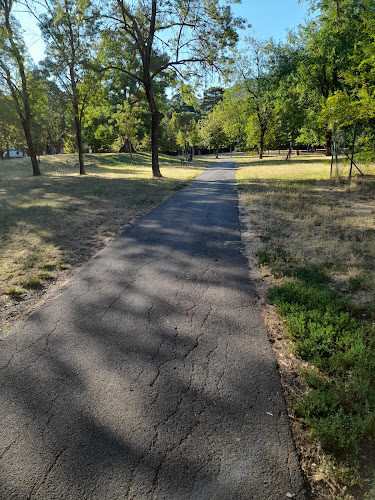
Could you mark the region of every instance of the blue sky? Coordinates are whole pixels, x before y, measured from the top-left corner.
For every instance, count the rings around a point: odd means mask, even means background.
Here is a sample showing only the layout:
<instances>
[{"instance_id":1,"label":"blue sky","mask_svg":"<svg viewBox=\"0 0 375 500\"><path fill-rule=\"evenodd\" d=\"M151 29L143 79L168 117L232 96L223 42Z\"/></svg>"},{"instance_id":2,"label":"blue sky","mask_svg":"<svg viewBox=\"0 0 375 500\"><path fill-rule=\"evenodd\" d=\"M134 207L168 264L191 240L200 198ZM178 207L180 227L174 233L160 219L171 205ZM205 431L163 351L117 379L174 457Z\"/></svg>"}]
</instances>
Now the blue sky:
<instances>
[{"instance_id":1,"label":"blue sky","mask_svg":"<svg viewBox=\"0 0 375 500\"><path fill-rule=\"evenodd\" d=\"M284 39L288 29L292 29L303 23L307 17L309 12L309 1L304 0L300 3L296 0L242 0L242 4L232 4L232 9L235 14L248 20L252 27L255 37L263 39L273 37L276 41Z\"/></svg>"},{"instance_id":2,"label":"blue sky","mask_svg":"<svg viewBox=\"0 0 375 500\"><path fill-rule=\"evenodd\" d=\"M242 4L232 4L232 9L236 15L245 18L252 26L252 31L256 37L264 39L272 37L276 40L280 40L285 39L287 29L292 29L304 22L308 14L309 1L304 1L299 4L297 0L242 0ZM21 23L25 31L26 42L30 53L36 62L43 58L43 43L40 38L40 34L35 21L27 15L23 13L21 7L16 7L15 12Z\"/></svg>"}]
</instances>

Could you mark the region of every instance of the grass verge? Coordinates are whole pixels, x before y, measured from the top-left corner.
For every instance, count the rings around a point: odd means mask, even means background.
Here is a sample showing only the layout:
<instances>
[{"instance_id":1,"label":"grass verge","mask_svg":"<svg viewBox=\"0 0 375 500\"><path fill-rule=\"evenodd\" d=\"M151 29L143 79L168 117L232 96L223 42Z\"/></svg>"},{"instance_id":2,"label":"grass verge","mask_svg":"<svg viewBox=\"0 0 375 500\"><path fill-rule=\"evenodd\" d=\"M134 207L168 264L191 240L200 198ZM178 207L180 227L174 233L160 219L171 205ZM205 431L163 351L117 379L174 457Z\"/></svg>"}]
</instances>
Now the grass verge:
<instances>
[{"instance_id":1,"label":"grass verge","mask_svg":"<svg viewBox=\"0 0 375 500\"><path fill-rule=\"evenodd\" d=\"M85 159L87 176L79 176L76 155L59 155L41 158L42 177L32 177L29 159L0 160L0 333L6 331L29 303L52 281L68 268L72 269L84 262L125 226L131 223L186 184L206 167L211 158L196 159L189 165L182 166L177 158L160 155L160 167L164 178L153 179L151 173L151 159L148 153L134 155L136 164L132 165L127 154L88 154Z\"/></svg>"},{"instance_id":2,"label":"grass verge","mask_svg":"<svg viewBox=\"0 0 375 500\"><path fill-rule=\"evenodd\" d=\"M302 443L305 438L318 450L316 457L302 457L314 498L368 498L375 469L375 463L367 445L375 440L375 363L374 296L375 258L374 235L375 193L374 170L367 166L367 177L357 178L349 186L343 179L334 181L329 180L329 166L323 157L295 157L289 164L275 157L266 158L261 162L257 159L239 158L240 168L238 174L239 187L249 219L249 225L261 242L255 254L270 284L269 299L277 311L284 319L284 325L296 362L300 390L294 392L290 402L293 415L304 437L300 448L301 455L308 448Z\"/></svg>"}]
</instances>

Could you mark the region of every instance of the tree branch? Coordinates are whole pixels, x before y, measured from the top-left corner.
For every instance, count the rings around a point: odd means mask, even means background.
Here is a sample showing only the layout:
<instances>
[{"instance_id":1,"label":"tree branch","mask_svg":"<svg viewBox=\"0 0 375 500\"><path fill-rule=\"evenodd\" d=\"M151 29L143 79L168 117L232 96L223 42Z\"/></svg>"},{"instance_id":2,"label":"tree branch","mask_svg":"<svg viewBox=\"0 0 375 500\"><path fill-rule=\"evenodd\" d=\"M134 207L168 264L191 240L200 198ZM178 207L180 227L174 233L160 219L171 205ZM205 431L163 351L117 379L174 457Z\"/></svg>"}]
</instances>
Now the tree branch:
<instances>
[{"instance_id":1,"label":"tree branch","mask_svg":"<svg viewBox=\"0 0 375 500\"><path fill-rule=\"evenodd\" d=\"M115 65L110 65L103 68L96 70L100 73L110 70L116 70L122 72L126 74L137 81L144 85L144 83L143 79L123 68Z\"/></svg>"}]
</instances>

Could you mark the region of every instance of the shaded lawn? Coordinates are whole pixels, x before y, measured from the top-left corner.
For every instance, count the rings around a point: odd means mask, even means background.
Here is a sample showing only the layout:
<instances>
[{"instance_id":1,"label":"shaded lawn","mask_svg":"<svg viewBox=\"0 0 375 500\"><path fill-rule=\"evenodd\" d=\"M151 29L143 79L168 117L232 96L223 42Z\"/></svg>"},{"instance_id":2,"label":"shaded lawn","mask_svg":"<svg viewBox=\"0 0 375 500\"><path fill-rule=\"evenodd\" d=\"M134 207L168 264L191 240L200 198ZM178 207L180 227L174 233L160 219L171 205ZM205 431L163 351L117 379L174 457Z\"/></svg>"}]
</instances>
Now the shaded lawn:
<instances>
[{"instance_id":1,"label":"shaded lawn","mask_svg":"<svg viewBox=\"0 0 375 500\"><path fill-rule=\"evenodd\" d=\"M42 177L32 177L29 159L18 159L0 162L0 308L4 308L9 301L20 300L37 288L43 287L63 269L78 265L86 260L126 225L131 223L171 195L174 191L201 172L208 165L209 158L198 160L187 166L181 166L179 159L161 155L160 162L163 179L152 179L150 154L135 154L136 165L132 165L128 154L94 154L86 156L86 176L79 176L76 155L59 155L41 158Z\"/></svg>"}]
</instances>

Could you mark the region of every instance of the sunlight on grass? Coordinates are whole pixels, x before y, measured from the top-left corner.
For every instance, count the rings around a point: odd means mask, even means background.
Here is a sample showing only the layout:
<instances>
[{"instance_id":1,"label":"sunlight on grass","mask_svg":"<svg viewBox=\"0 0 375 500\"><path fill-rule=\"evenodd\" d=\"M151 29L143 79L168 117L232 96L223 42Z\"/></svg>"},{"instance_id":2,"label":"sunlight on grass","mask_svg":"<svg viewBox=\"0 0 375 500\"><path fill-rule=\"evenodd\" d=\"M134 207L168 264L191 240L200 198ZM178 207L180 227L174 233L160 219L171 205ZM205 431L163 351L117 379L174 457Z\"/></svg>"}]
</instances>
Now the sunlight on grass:
<instances>
[{"instance_id":1,"label":"sunlight on grass","mask_svg":"<svg viewBox=\"0 0 375 500\"><path fill-rule=\"evenodd\" d=\"M143 153L134 155L137 164L132 165L128 154L94 154L86 156L86 176L79 176L76 155L58 155L42 158L40 165L43 175L39 177L32 177L30 163L27 158L0 162L0 309L4 309L9 300L20 300L32 289L44 286L65 267L78 265L86 260L125 226L135 220L174 193L176 189L199 174L208 165L207 160L195 159L191 164L182 166L177 158L161 155L160 162L163 179L152 179L150 154Z\"/></svg>"},{"instance_id":2,"label":"sunlight on grass","mask_svg":"<svg viewBox=\"0 0 375 500\"><path fill-rule=\"evenodd\" d=\"M295 400L295 415L301 426L331 454L335 465L332 474L340 483L352 486L358 479L358 460L363 441L375 439L374 397L375 363L374 325L375 321L375 171L374 165L360 165L366 176L355 175L350 185L347 178L349 167L348 163L339 163L339 178L330 179L330 163L325 157L307 156L294 157L287 164L281 157L269 156L260 161L256 158L242 157L238 159L238 186L248 218L248 229L260 239L257 254L258 262L272 275L270 299L284 319L295 352L299 358L301 371L308 391Z\"/></svg>"},{"instance_id":3,"label":"sunlight on grass","mask_svg":"<svg viewBox=\"0 0 375 500\"><path fill-rule=\"evenodd\" d=\"M337 181L329 178L329 165L324 157L309 157L307 162L303 157L294 159L289 163L277 161L273 158L266 158L261 162L255 159L241 158L238 174L238 186L253 222L263 240L268 242L268 246L286 248L299 266L323 265L334 280L344 287L349 278L361 274L365 270L371 274L370 281L374 279L374 273L369 271L369 262L375 255L374 244L374 197L375 183L372 177L355 176L350 186L344 177ZM363 289L353 300L372 302L375 296L366 294L366 298ZM366 172L372 172L375 167L369 166Z\"/></svg>"}]
</instances>

